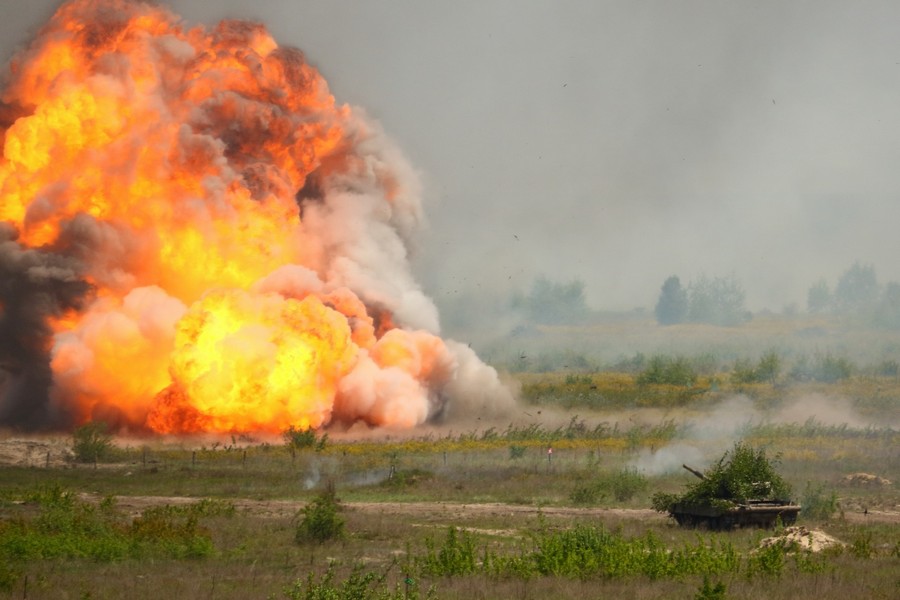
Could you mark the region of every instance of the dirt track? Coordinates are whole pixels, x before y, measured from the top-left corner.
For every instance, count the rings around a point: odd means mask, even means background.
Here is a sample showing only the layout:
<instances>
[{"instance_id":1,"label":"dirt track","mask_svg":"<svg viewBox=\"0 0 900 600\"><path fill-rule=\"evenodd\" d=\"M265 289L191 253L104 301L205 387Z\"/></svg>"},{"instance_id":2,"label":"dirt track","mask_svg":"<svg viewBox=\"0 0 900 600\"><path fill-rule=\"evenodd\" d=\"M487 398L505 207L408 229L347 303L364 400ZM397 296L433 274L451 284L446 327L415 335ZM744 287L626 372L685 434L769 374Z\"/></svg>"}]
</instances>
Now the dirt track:
<instances>
[{"instance_id":1,"label":"dirt track","mask_svg":"<svg viewBox=\"0 0 900 600\"><path fill-rule=\"evenodd\" d=\"M665 521L667 517L650 509L543 507L501 503L465 504L442 502L344 502L346 509L363 513L389 515L403 515L428 520L433 519L459 521L474 517L535 516L540 512L546 516L571 517L591 517L599 519L634 519L644 521ZM239 511L244 511L257 516L276 518L293 516L305 504L299 501L279 500L261 501L245 499L232 500ZM135 515L152 506L188 504L198 500L194 498L151 496L118 496L117 505L124 511ZM845 513L844 518L851 523L877 522L890 523L900 523L900 511L869 511L868 514L856 513Z\"/></svg>"},{"instance_id":2,"label":"dirt track","mask_svg":"<svg viewBox=\"0 0 900 600\"><path fill-rule=\"evenodd\" d=\"M347 510L373 514L404 515L424 518L459 519L476 516L535 516L540 512L548 516L585 516L664 520L664 516L649 509L539 507L522 505L494 503L478 504L463 504L444 502L344 502L343 505ZM264 501L234 498L233 502L238 510L264 517L282 517L294 515L305 503L299 501L279 500ZM149 507L164 505L182 505L196 502L197 498L156 496L116 496L118 508L130 514L137 514ZM99 501L98 497L82 495L85 500Z\"/></svg>"}]
</instances>

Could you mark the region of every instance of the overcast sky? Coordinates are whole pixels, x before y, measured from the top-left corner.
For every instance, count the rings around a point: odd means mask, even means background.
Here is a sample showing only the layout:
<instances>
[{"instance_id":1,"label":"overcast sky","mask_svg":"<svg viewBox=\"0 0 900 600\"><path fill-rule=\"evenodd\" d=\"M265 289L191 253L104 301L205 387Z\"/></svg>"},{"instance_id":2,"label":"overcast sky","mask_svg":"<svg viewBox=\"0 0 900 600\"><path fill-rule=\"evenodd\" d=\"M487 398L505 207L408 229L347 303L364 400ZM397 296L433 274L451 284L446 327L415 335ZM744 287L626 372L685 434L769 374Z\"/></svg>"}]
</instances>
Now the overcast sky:
<instances>
[{"instance_id":1,"label":"overcast sky","mask_svg":"<svg viewBox=\"0 0 900 600\"><path fill-rule=\"evenodd\" d=\"M807 288L823 276L831 285L855 261L873 265L881 282L900 281L900 3L893 1L687 1L371 0L188 0L165 2L192 24L234 17L263 20L281 44L300 47L325 76L338 101L365 108L400 145L423 175L430 229L423 237L415 265L424 288L440 302L465 289L507 291L526 288L541 273L559 281L584 280L592 308L615 309L654 305L665 277L675 274L685 283L699 276L735 276L746 290L749 309L780 309L791 303L805 309ZM0 33L4 61L55 8L57 0L0 0L3 11Z\"/></svg>"}]
</instances>

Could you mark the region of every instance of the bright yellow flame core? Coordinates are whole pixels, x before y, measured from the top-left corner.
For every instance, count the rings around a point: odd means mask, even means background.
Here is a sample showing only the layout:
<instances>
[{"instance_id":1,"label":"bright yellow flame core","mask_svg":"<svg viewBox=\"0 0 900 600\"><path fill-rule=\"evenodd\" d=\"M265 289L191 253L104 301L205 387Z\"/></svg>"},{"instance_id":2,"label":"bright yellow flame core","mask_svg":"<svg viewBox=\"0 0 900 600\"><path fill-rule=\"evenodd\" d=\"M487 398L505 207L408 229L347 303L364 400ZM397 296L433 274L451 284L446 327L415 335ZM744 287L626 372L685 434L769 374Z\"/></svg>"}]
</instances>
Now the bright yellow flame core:
<instances>
[{"instance_id":1,"label":"bright yellow flame core","mask_svg":"<svg viewBox=\"0 0 900 600\"><path fill-rule=\"evenodd\" d=\"M357 353L347 321L343 315L326 306L314 295L301 300L287 299L277 295L254 295L234 290L212 292L191 308L178 324L171 366L172 381L191 402L192 408L202 414L203 429L222 431L280 431L290 424L305 422L307 426L318 427L329 420L338 381L352 368ZM157 413L151 423L156 429L167 430L165 415Z\"/></svg>"}]
</instances>

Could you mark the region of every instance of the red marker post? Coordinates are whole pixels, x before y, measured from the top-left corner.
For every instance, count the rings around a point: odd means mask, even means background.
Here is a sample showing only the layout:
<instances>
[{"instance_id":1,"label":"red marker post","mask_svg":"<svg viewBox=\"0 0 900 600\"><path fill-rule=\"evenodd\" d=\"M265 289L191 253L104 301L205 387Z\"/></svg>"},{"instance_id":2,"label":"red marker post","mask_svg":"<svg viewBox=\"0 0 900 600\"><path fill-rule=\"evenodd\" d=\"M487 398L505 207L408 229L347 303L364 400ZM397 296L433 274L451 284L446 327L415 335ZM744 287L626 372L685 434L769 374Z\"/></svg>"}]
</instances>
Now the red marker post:
<instances>
[{"instance_id":1,"label":"red marker post","mask_svg":"<svg viewBox=\"0 0 900 600\"><path fill-rule=\"evenodd\" d=\"M547 453L548 459L548 469L551 467L553 451L552 447L548 447Z\"/></svg>"}]
</instances>

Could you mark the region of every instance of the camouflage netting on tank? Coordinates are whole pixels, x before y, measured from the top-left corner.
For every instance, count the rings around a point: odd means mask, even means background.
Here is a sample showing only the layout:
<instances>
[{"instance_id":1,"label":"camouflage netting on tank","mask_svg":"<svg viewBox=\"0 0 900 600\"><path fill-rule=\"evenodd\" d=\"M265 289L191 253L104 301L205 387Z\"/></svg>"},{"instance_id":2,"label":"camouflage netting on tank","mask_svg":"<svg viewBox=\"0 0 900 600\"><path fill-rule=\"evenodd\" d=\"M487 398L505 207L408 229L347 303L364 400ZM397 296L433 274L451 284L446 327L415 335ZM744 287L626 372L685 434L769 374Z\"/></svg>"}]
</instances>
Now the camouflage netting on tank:
<instances>
[{"instance_id":1,"label":"camouflage netting on tank","mask_svg":"<svg viewBox=\"0 0 900 600\"><path fill-rule=\"evenodd\" d=\"M731 505L751 500L787 500L791 493L790 485L774 470L779 458L767 458L764 449L757 449L739 442L704 473L703 478L689 485L685 493L680 495L660 493L653 495L653 508L661 512L671 512L677 503L695 503Z\"/></svg>"}]
</instances>

